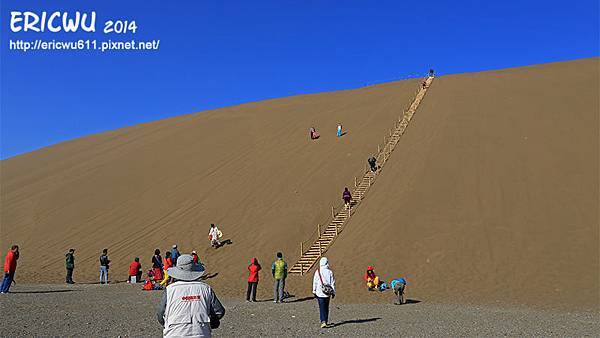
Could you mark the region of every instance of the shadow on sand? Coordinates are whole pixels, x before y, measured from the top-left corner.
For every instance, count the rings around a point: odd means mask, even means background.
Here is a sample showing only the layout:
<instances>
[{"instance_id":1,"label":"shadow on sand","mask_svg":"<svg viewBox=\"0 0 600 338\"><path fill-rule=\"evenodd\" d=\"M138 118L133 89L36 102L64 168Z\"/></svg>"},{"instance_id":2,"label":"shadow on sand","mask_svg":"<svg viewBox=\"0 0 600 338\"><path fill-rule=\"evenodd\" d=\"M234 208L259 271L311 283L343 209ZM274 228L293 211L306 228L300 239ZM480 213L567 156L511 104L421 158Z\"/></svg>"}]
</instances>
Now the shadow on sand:
<instances>
[{"instance_id":1,"label":"shadow on sand","mask_svg":"<svg viewBox=\"0 0 600 338\"><path fill-rule=\"evenodd\" d=\"M215 278L220 273L216 272L215 273L209 274L201 277L200 279L203 280Z\"/></svg>"},{"instance_id":2,"label":"shadow on sand","mask_svg":"<svg viewBox=\"0 0 600 338\"><path fill-rule=\"evenodd\" d=\"M347 324L360 324L365 323L372 322L382 319L378 317L376 317L374 318L362 319L348 320L337 323L333 323L331 326L331 327L335 327Z\"/></svg>"},{"instance_id":3,"label":"shadow on sand","mask_svg":"<svg viewBox=\"0 0 600 338\"><path fill-rule=\"evenodd\" d=\"M291 300L287 300L284 302L291 303L302 302L312 300L316 298L314 296L311 296L307 297L299 298ZM292 296L290 297L294 297L296 296Z\"/></svg>"},{"instance_id":4,"label":"shadow on sand","mask_svg":"<svg viewBox=\"0 0 600 338\"><path fill-rule=\"evenodd\" d=\"M222 241L221 240L220 245L216 246L215 249L217 249L222 247L226 245L232 245L233 243L231 239L226 239Z\"/></svg>"},{"instance_id":5,"label":"shadow on sand","mask_svg":"<svg viewBox=\"0 0 600 338\"><path fill-rule=\"evenodd\" d=\"M20 294L46 294L55 293L74 292L78 292L82 290L62 289L60 290L49 290L29 291L12 291L9 293Z\"/></svg>"},{"instance_id":6,"label":"shadow on sand","mask_svg":"<svg viewBox=\"0 0 600 338\"><path fill-rule=\"evenodd\" d=\"M406 299L403 305L416 304L420 303L421 302L420 300L412 299Z\"/></svg>"}]
</instances>

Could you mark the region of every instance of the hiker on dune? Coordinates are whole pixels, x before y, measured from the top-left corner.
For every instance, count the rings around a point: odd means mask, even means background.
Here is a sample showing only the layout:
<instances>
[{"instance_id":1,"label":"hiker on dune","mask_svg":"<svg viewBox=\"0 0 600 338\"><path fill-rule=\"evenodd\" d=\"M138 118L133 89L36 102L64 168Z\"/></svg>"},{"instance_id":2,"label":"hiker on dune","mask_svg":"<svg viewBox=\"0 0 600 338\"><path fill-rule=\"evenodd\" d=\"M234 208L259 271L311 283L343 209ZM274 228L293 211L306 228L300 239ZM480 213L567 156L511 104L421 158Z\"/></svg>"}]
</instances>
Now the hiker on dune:
<instances>
[{"instance_id":1,"label":"hiker on dune","mask_svg":"<svg viewBox=\"0 0 600 338\"><path fill-rule=\"evenodd\" d=\"M375 156L371 156L368 160L369 165L372 172L376 172L377 168L377 158L376 160Z\"/></svg>"},{"instance_id":2,"label":"hiker on dune","mask_svg":"<svg viewBox=\"0 0 600 338\"><path fill-rule=\"evenodd\" d=\"M18 245L12 245L6 256L5 260L4 269L4 277L2 283L0 287L0 293L5 294L3 293L8 293L11 286L14 281L14 276L16 271L17 265L17 261L20 255Z\"/></svg>"},{"instance_id":3,"label":"hiker on dune","mask_svg":"<svg viewBox=\"0 0 600 338\"><path fill-rule=\"evenodd\" d=\"M246 299L247 302L256 302L257 287L259 280L259 271L262 269L261 266L256 258L253 258L250 265L248 266L249 274L248 281L248 285Z\"/></svg>"},{"instance_id":4,"label":"hiker on dune","mask_svg":"<svg viewBox=\"0 0 600 338\"><path fill-rule=\"evenodd\" d=\"M338 124L337 129L337 134L336 132L337 137L341 137L342 135L342 125L340 124Z\"/></svg>"},{"instance_id":5,"label":"hiker on dune","mask_svg":"<svg viewBox=\"0 0 600 338\"><path fill-rule=\"evenodd\" d=\"M348 209L350 208L350 205L352 198L351 194L347 187L346 187L343 193L343 197L342 195L345 204L345 208Z\"/></svg>"},{"instance_id":6,"label":"hiker on dune","mask_svg":"<svg viewBox=\"0 0 600 338\"><path fill-rule=\"evenodd\" d=\"M211 337L212 329L219 328L220 320L225 314L225 310L211 287L199 280L204 273L204 269L199 265L193 263L192 255L183 254L178 259L178 265L169 269L168 273L173 277L174 282L165 288L157 313L158 321L163 327L163 337Z\"/></svg>"},{"instance_id":7,"label":"hiker on dune","mask_svg":"<svg viewBox=\"0 0 600 338\"><path fill-rule=\"evenodd\" d=\"M154 255L152 258L152 263L153 277L157 280L162 280L163 275L162 270L163 272L163 267L162 258L160 254L160 250L159 249L155 249Z\"/></svg>"},{"instance_id":8,"label":"hiker on dune","mask_svg":"<svg viewBox=\"0 0 600 338\"><path fill-rule=\"evenodd\" d=\"M369 266L366 271L364 277L368 290L371 291L375 290L379 288L380 282L379 277L375 274L373 266Z\"/></svg>"},{"instance_id":9,"label":"hiker on dune","mask_svg":"<svg viewBox=\"0 0 600 338\"><path fill-rule=\"evenodd\" d=\"M309 129L309 133L311 140L315 140L319 138L320 136L318 132L317 133L314 127L312 127Z\"/></svg>"},{"instance_id":10,"label":"hiker on dune","mask_svg":"<svg viewBox=\"0 0 600 338\"><path fill-rule=\"evenodd\" d=\"M329 309L330 299L334 298L336 292L334 275L329 266L328 260L326 257L322 257L319 263L319 267L313 277L312 292L315 296L317 300L319 308L320 316L321 328L325 328L330 326L328 321L329 315Z\"/></svg>"},{"instance_id":11,"label":"hiker on dune","mask_svg":"<svg viewBox=\"0 0 600 338\"><path fill-rule=\"evenodd\" d=\"M211 246L215 248L221 247L221 243L218 239L222 237L222 233L215 224L211 224L211 227L209 231L209 239L211 242Z\"/></svg>"}]
</instances>

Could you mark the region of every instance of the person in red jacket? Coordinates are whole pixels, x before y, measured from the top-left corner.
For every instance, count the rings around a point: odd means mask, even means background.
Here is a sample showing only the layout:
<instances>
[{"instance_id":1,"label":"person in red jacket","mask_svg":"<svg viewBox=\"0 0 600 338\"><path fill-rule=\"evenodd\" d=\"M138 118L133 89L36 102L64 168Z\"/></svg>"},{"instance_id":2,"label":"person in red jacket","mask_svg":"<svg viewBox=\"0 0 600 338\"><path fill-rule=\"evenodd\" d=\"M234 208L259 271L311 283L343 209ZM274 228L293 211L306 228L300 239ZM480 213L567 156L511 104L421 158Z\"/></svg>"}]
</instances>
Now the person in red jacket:
<instances>
[{"instance_id":1,"label":"person in red jacket","mask_svg":"<svg viewBox=\"0 0 600 338\"><path fill-rule=\"evenodd\" d=\"M11 285L13 283L17 265L17 261L19 257L19 249L18 245L13 245L6 255L4 267L4 277L2 283L0 287L0 293L8 293Z\"/></svg>"},{"instance_id":2,"label":"person in red jacket","mask_svg":"<svg viewBox=\"0 0 600 338\"><path fill-rule=\"evenodd\" d=\"M250 265L248 267L249 273L248 282L248 286L246 300L248 302L253 301L251 302L256 302L256 297L257 287L259 280L259 271L261 270L261 266L256 258L253 258Z\"/></svg>"},{"instance_id":3,"label":"person in red jacket","mask_svg":"<svg viewBox=\"0 0 600 338\"><path fill-rule=\"evenodd\" d=\"M131 277L136 277L134 283L136 283L140 282L141 278L142 271L142 267L139 261L139 257L136 257L129 267L129 274L128 281L129 283L133 282Z\"/></svg>"}]
</instances>

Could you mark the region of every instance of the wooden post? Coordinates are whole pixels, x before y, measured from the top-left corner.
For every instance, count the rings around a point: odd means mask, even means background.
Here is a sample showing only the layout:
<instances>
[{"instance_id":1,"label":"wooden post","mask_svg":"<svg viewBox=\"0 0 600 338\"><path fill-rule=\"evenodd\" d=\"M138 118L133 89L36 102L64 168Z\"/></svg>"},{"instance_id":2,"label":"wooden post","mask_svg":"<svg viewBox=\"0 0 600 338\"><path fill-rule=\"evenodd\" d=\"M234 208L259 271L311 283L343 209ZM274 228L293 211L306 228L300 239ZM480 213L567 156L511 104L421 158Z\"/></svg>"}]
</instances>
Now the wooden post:
<instances>
[{"instance_id":1,"label":"wooden post","mask_svg":"<svg viewBox=\"0 0 600 338\"><path fill-rule=\"evenodd\" d=\"M300 273L302 277L303 274L303 264L301 261L300 264L301 272Z\"/></svg>"},{"instance_id":2,"label":"wooden post","mask_svg":"<svg viewBox=\"0 0 600 338\"><path fill-rule=\"evenodd\" d=\"M322 251L321 245L321 241L319 239L318 241L319 253L319 257L321 257Z\"/></svg>"},{"instance_id":3,"label":"wooden post","mask_svg":"<svg viewBox=\"0 0 600 338\"><path fill-rule=\"evenodd\" d=\"M301 252L300 256L302 257L303 253L303 242L300 243Z\"/></svg>"},{"instance_id":4,"label":"wooden post","mask_svg":"<svg viewBox=\"0 0 600 338\"><path fill-rule=\"evenodd\" d=\"M358 183L357 178L356 176L354 182L355 180L355 189L358 185L357 181Z\"/></svg>"},{"instance_id":5,"label":"wooden post","mask_svg":"<svg viewBox=\"0 0 600 338\"><path fill-rule=\"evenodd\" d=\"M318 231L318 238L320 238L320 224L317 225Z\"/></svg>"},{"instance_id":6,"label":"wooden post","mask_svg":"<svg viewBox=\"0 0 600 338\"><path fill-rule=\"evenodd\" d=\"M331 207L332 218L335 218L335 215L334 206Z\"/></svg>"},{"instance_id":7,"label":"wooden post","mask_svg":"<svg viewBox=\"0 0 600 338\"><path fill-rule=\"evenodd\" d=\"M380 145L378 145L377 150L378 155L380 152Z\"/></svg>"},{"instance_id":8,"label":"wooden post","mask_svg":"<svg viewBox=\"0 0 600 338\"><path fill-rule=\"evenodd\" d=\"M338 231L338 226L339 225L335 224L335 233L337 237L338 235L339 232Z\"/></svg>"}]
</instances>

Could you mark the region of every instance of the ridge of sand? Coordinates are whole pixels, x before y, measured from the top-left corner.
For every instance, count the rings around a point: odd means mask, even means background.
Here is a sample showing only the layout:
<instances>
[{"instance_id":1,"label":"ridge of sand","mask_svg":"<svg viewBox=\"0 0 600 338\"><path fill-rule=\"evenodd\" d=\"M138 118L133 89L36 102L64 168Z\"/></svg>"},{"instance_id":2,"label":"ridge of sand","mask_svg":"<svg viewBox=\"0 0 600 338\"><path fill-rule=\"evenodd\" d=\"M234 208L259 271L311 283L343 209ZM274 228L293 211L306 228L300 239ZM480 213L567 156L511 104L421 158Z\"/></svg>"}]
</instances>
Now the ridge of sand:
<instances>
[{"instance_id":1,"label":"ridge of sand","mask_svg":"<svg viewBox=\"0 0 600 338\"><path fill-rule=\"evenodd\" d=\"M176 242L185 253L195 248L212 273L219 273L211 282L221 294L236 297L244 292L247 262L257 256L263 265L261 296L270 294L268 267L276 251L284 251L290 266L300 254L298 245L316 224L327 221L330 206L361 171L368 156L408 103L419 81L408 80L354 90L277 99L163 120L81 138L0 162L1 182L0 245L21 244L22 252L16 281L42 283L63 281L65 251L70 247L77 248L75 280L96 280L98 255L103 247L110 248L112 278L124 279L131 259L138 255L147 269L154 247L164 251ZM364 266L372 263L385 280L398 274L408 275L413 295L426 301L503 302L537 306L598 307L598 58L496 71L438 77L374 188L328 254L339 280L339 301L383 301L364 290L361 280ZM214 221L234 243L215 251L208 247L208 225ZM310 293L310 278L292 278L287 285L298 295ZM308 128L314 125L323 137L315 143L308 140ZM334 135L336 123L341 122L349 134L337 140Z\"/></svg>"}]
</instances>

